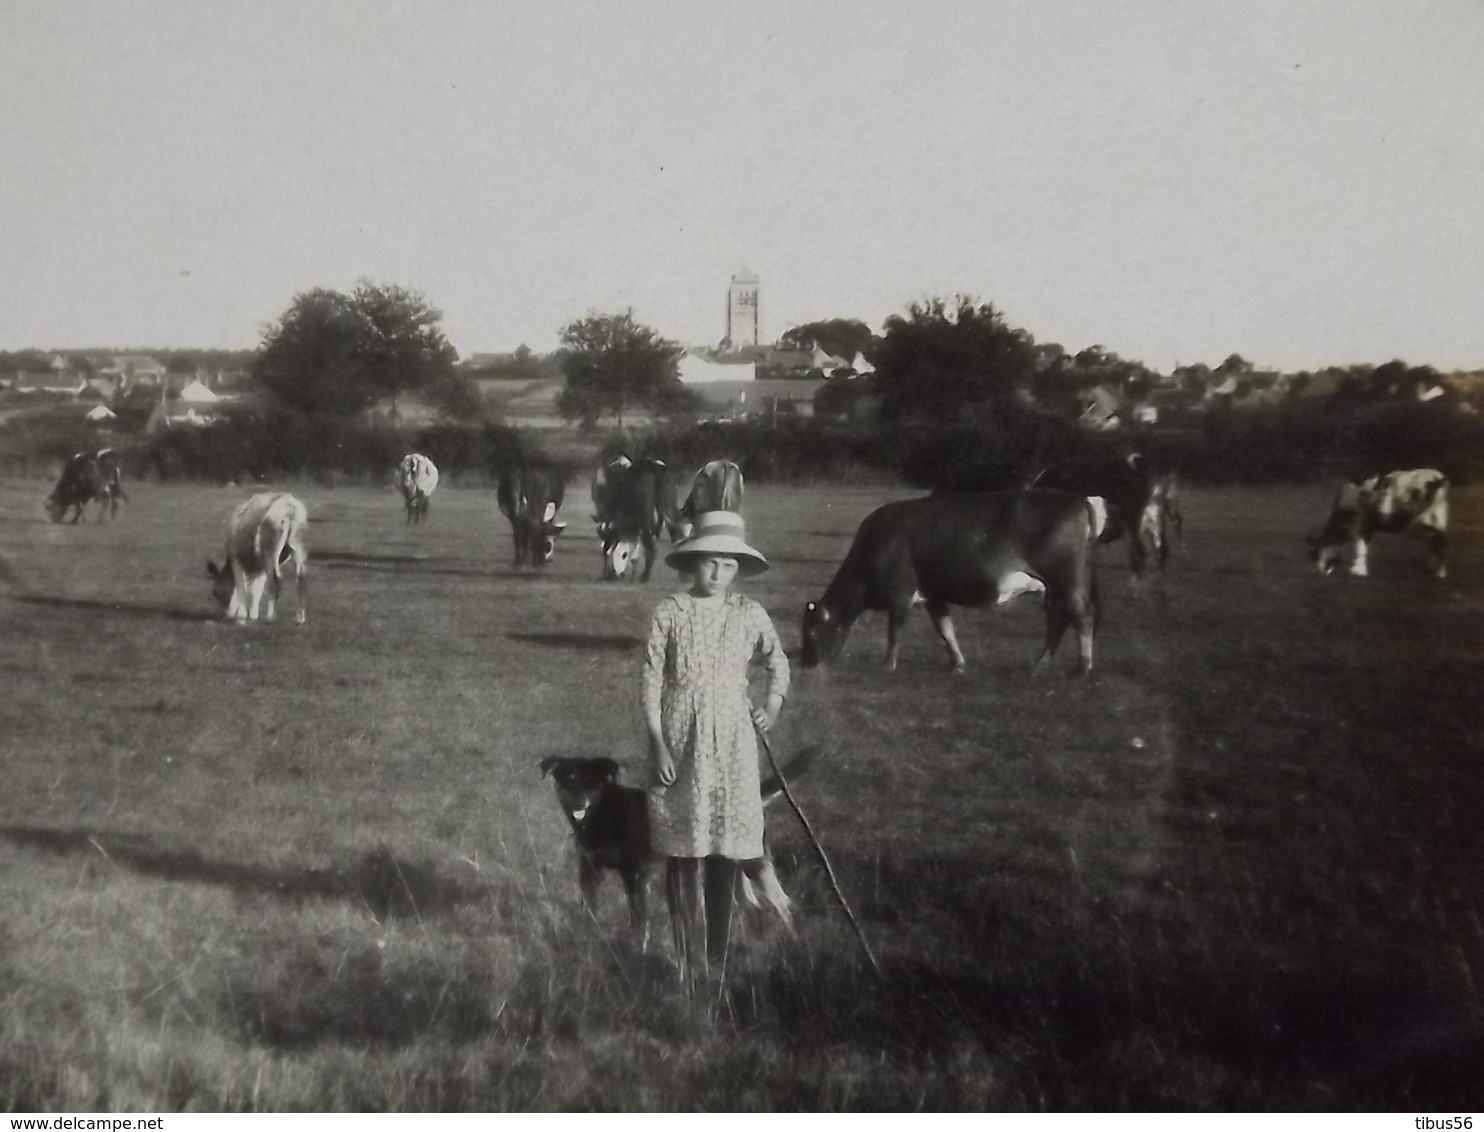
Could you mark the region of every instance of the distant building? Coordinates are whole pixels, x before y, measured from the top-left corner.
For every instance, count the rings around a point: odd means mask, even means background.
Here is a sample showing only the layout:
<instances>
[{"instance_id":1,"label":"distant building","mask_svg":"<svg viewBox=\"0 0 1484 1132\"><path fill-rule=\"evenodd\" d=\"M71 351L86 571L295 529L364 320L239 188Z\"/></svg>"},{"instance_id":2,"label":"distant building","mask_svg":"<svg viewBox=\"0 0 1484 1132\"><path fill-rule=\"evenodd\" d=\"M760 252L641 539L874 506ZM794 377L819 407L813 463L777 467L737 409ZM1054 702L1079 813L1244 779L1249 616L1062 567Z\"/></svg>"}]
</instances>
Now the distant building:
<instances>
[{"instance_id":1,"label":"distant building","mask_svg":"<svg viewBox=\"0 0 1484 1132\"><path fill-rule=\"evenodd\" d=\"M688 385L700 385L722 382L752 381L756 379L757 363L750 357L695 350L687 350L680 358L678 364L681 383Z\"/></svg>"},{"instance_id":2,"label":"distant building","mask_svg":"<svg viewBox=\"0 0 1484 1132\"><path fill-rule=\"evenodd\" d=\"M726 342L732 350L759 345L759 278L745 269L739 273L731 276L728 292Z\"/></svg>"},{"instance_id":3,"label":"distant building","mask_svg":"<svg viewBox=\"0 0 1484 1132\"><path fill-rule=\"evenodd\" d=\"M814 397L824 383L821 379L763 379L748 380L723 380L695 385L694 390L701 398L704 406L701 416L711 419L740 419L752 417L800 416L809 417L814 416Z\"/></svg>"}]
</instances>

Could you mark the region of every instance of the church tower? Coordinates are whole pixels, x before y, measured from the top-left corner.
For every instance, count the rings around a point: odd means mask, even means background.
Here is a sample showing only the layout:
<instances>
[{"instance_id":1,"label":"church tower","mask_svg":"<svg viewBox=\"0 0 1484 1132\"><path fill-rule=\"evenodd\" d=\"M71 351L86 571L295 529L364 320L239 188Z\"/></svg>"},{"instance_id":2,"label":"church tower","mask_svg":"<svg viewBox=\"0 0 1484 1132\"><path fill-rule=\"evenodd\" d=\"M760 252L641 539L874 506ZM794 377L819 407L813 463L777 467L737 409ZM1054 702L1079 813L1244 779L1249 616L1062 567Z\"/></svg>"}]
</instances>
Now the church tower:
<instances>
[{"instance_id":1,"label":"church tower","mask_svg":"<svg viewBox=\"0 0 1484 1132\"><path fill-rule=\"evenodd\" d=\"M727 317L727 338L733 350L759 345L759 281L757 275L745 270L731 276L728 294Z\"/></svg>"}]
</instances>

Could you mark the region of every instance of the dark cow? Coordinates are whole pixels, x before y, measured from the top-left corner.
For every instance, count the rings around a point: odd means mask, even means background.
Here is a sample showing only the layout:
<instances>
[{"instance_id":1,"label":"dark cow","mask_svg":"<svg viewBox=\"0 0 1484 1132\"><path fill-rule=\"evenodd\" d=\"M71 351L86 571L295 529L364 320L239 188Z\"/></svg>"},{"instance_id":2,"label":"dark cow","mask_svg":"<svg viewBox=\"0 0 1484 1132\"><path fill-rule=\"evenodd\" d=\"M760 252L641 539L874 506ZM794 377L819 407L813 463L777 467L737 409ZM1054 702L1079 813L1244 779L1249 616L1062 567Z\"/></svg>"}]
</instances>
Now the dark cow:
<instances>
[{"instance_id":1,"label":"dark cow","mask_svg":"<svg viewBox=\"0 0 1484 1132\"><path fill-rule=\"evenodd\" d=\"M698 516L707 512L720 511L741 512L743 493L743 477L740 468L730 460L721 459L708 462L698 471L689 494L680 509L678 525L672 534L682 538L688 537Z\"/></svg>"},{"instance_id":2,"label":"dark cow","mask_svg":"<svg viewBox=\"0 0 1484 1132\"><path fill-rule=\"evenodd\" d=\"M656 545L660 532L668 527L674 533L679 524L669 470L663 461L651 457L633 461L624 454L595 471L592 486L594 519L602 546L604 579L616 579L629 574L634 559L642 548L645 564L640 580L648 582L657 554Z\"/></svg>"},{"instance_id":3,"label":"dark cow","mask_svg":"<svg viewBox=\"0 0 1484 1132\"><path fill-rule=\"evenodd\" d=\"M1349 573L1358 576L1368 575L1368 543L1374 532L1406 533L1422 539L1428 547L1430 566L1437 578L1446 577L1449 478L1434 468L1394 471L1343 484L1337 493L1324 528L1309 539L1311 555L1322 573L1331 573L1337 565L1347 543L1354 548Z\"/></svg>"},{"instance_id":4,"label":"dark cow","mask_svg":"<svg viewBox=\"0 0 1484 1132\"><path fill-rule=\"evenodd\" d=\"M78 452L68 459L58 483L44 504L51 522L60 522L69 509L76 508L72 520L74 524L81 518L86 504L97 499L100 508L97 521L101 522L106 512L111 519L116 517L118 500L129 500L121 485L121 463L117 453L108 447L94 452Z\"/></svg>"},{"instance_id":5,"label":"dark cow","mask_svg":"<svg viewBox=\"0 0 1484 1132\"><path fill-rule=\"evenodd\" d=\"M554 553L555 541L568 524L555 520L564 496L564 478L550 462L534 459L508 465L500 474L497 491L498 507L511 523L515 548L514 564L518 566L527 561L534 567L544 566Z\"/></svg>"},{"instance_id":6,"label":"dark cow","mask_svg":"<svg viewBox=\"0 0 1484 1132\"><path fill-rule=\"evenodd\" d=\"M1141 455L1125 457L1092 457L1069 459L1047 467L1031 481L1030 487L1062 491L1089 497L1101 497L1106 503L1108 522L1099 542L1106 543L1127 538L1131 571L1136 580L1142 577L1151 552L1163 571L1169 551L1168 529L1172 523L1178 533L1181 527L1173 472L1154 473Z\"/></svg>"},{"instance_id":7,"label":"dark cow","mask_svg":"<svg viewBox=\"0 0 1484 1132\"><path fill-rule=\"evenodd\" d=\"M886 668L896 668L900 632L912 606L923 603L948 651L952 670L961 672L965 663L949 615L949 605L976 606L1005 603L1021 593L1042 592L1045 596L1047 634L1037 667L1049 661L1069 624L1075 627L1079 650L1078 673L1091 670L1097 599L1094 547L1106 517L1099 501L1056 491L1028 490L1019 492L943 495L886 504L872 513L861 523L850 549L821 600L807 604L803 620L803 665L808 668L835 658L856 618L869 609L889 612Z\"/></svg>"},{"instance_id":8,"label":"dark cow","mask_svg":"<svg viewBox=\"0 0 1484 1132\"><path fill-rule=\"evenodd\" d=\"M296 623L303 626L306 621L305 591L307 567L307 510L302 502L288 493L259 493L236 508L228 526L225 564L219 568L209 559L206 565L214 596L223 609L225 618L240 624L258 620L262 602L264 621L274 621L283 565L290 561L294 565L297 600Z\"/></svg>"}]
</instances>

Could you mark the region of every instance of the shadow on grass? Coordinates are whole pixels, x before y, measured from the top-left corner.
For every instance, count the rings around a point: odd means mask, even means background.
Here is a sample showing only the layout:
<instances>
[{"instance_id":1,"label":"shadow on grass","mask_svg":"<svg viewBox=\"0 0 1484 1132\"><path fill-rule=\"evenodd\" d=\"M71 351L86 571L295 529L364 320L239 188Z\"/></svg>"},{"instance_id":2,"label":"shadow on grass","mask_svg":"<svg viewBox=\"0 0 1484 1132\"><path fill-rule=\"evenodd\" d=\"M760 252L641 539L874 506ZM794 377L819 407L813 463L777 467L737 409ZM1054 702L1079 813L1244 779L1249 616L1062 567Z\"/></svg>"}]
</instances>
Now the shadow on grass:
<instances>
[{"instance_id":1,"label":"shadow on grass","mask_svg":"<svg viewBox=\"0 0 1484 1132\"><path fill-rule=\"evenodd\" d=\"M1472 1068L1484 1060L1484 1002L1441 986L1404 946L1382 938L1354 939L1341 925L1284 941L1241 935L1157 904L1129 905L1095 897L1062 901L1042 899L986 874L980 862L958 857L911 856L889 860L836 852L833 863L868 937L875 940L884 975L877 979L846 936L841 913L818 876L785 851L778 868L805 915L827 923L833 946L796 941L770 955L767 965L743 968L729 987L728 1003L740 1026L759 1026L804 1049L855 1043L917 1054L969 1044L1013 1054L1034 1079L1052 1082L1063 1106L1082 1092L1093 1106L1180 1107L1200 1102L1193 1094L1168 1093L1173 1064L1219 1066L1223 1093L1206 1101L1220 1105L1312 1107L1315 1103L1476 1108L1484 1098L1484 1085Z\"/></svg>"},{"instance_id":2,"label":"shadow on grass","mask_svg":"<svg viewBox=\"0 0 1484 1132\"><path fill-rule=\"evenodd\" d=\"M515 641L554 648L577 648L622 651L637 648L643 643L638 637L619 634L612 635L554 632L550 633L507 633L507 638Z\"/></svg>"},{"instance_id":3,"label":"shadow on grass","mask_svg":"<svg viewBox=\"0 0 1484 1132\"><path fill-rule=\"evenodd\" d=\"M377 918L418 918L501 897L487 886L458 881L439 874L433 866L399 859L386 848L378 848L345 865L326 868L293 868L214 860L194 851L163 847L142 836L99 831L23 826L0 826L0 837L17 845L59 853L97 853L110 862L146 876L222 886L237 892L273 896L289 901L335 898L368 908Z\"/></svg>"},{"instance_id":4,"label":"shadow on grass","mask_svg":"<svg viewBox=\"0 0 1484 1132\"><path fill-rule=\"evenodd\" d=\"M370 554L361 552L317 551L312 553L311 560L318 563L351 566L364 566L370 568L381 566L419 566L455 560L445 556L426 555L420 554L398 555Z\"/></svg>"},{"instance_id":5,"label":"shadow on grass","mask_svg":"<svg viewBox=\"0 0 1484 1132\"><path fill-rule=\"evenodd\" d=\"M150 617L176 621L201 623L221 620L220 614L207 611L195 611L157 606L148 606L84 599L71 599L56 597L31 595L27 596L7 595L9 600L36 606L122 614L131 616Z\"/></svg>"}]
</instances>

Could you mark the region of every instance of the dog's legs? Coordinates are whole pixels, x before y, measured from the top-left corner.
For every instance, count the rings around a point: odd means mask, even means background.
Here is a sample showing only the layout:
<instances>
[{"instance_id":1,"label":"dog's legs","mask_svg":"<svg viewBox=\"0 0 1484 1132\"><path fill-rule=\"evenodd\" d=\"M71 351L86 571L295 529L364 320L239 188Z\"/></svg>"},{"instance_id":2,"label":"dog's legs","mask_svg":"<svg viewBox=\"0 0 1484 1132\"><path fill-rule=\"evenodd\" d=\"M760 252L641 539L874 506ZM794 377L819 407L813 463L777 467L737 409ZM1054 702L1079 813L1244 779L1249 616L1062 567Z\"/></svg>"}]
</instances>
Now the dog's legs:
<instances>
[{"instance_id":1,"label":"dog's legs","mask_svg":"<svg viewBox=\"0 0 1484 1132\"><path fill-rule=\"evenodd\" d=\"M584 906L591 916L596 917L598 905L597 896L600 877L599 871L589 859L583 854L579 853L579 884Z\"/></svg>"},{"instance_id":2,"label":"dog's legs","mask_svg":"<svg viewBox=\"0 0 1484 1132\"><path fill-rule=\"evenodd\" d=\"M629 904L632 936L642 954L647 953L649 938L646 885L643 871L637 871L625 874L624 878Z\"/></svg>"},{"instance_id":3,"label":"dog's legs","mask_svg":"<svg viewBox=\"0 0 1484 1132\"><path fill-rule=\"evenodd\" d=\"M666 892L673 939L683 987L687 996L693 996L695 988L696 957L694 946L694 927L697 911L697 876L699 861L694 858L669 857L666 861Z\"/></svg>"}]
</instances>

